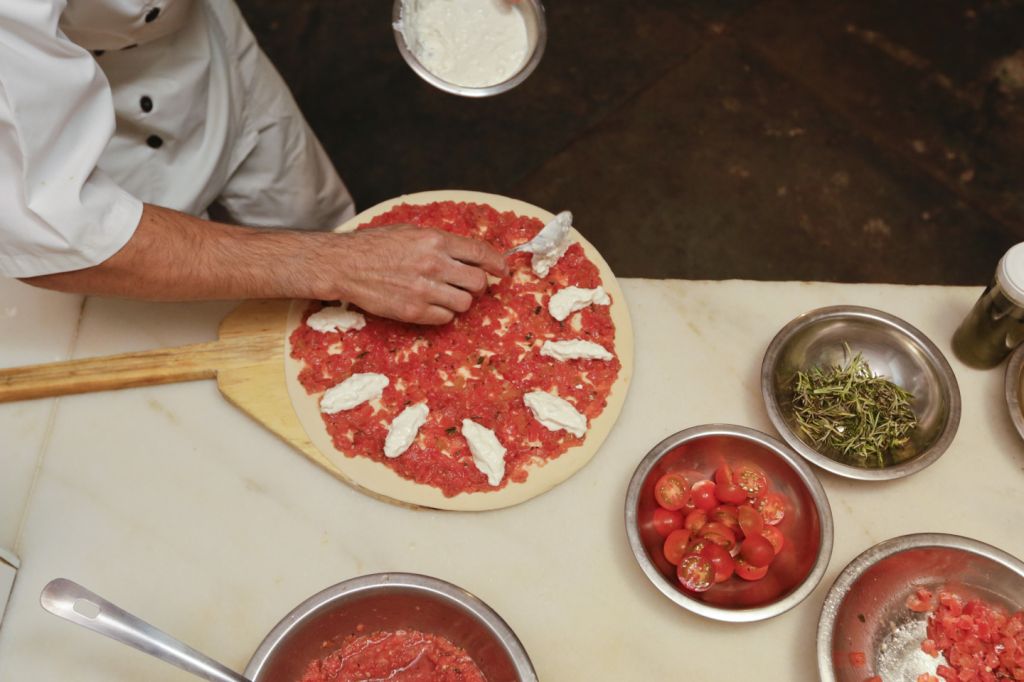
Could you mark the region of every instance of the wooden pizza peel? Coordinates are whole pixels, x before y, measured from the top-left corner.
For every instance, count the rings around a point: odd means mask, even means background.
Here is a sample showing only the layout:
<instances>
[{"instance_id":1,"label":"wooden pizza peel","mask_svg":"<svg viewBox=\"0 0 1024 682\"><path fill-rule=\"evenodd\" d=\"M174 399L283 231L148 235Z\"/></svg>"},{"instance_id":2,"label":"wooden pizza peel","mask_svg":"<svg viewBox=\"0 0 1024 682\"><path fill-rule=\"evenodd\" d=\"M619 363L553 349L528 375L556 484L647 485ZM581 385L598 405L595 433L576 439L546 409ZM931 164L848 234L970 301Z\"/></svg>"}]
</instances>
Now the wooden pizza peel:
<instances>
[{"instance_id":1,"label":"wooden pizza peel","mask_svg":"<svg viewBox=\"0 0 1024 682\"><path fill-rule=\"evenodd\" d=\"M217 341L170 348L4 369L0 369L0 403L82 393L215 378L222 394L232 403L338 479L375 499L414 508L473 510L495 509L518 504L553 487L587 463L606 436L620 411L632 374L632 331L622 292L600 255L587 243L590 257L600 259L605 287L618 303L616 348L622 367L605 414L601 415L600 433L587 452L555 467L547 466L539 469L563 469L545 488L534 490L539 477L532 470L530 490L509 495L510 485L500 491L460 496L474 498L470 504L451 504L430 487L391 480L392 470L362 458L348 458L334 451L314 409L316 397L305 397L299 389L295 361L288 357L287 337L307 304L303 301L255 300L244 302L221 321ZM400 203L426 203L449 200L473 201L549 220L551 214L521 202L494 195L456 190L446 190L408 195L384 202L356 216L337 230L347 231ZM376 481L379 472L386 478L383 486Z\"/></svg>"}]
</instances>

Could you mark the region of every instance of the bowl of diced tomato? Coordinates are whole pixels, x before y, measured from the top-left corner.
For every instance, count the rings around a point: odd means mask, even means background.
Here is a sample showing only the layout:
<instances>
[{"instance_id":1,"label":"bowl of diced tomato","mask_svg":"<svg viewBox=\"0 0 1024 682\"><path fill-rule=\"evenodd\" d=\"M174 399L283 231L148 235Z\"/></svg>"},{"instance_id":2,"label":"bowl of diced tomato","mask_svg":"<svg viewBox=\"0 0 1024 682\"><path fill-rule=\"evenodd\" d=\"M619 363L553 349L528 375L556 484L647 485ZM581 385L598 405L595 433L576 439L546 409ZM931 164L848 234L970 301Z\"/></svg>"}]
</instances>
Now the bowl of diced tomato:
<instances>
[{"instance_id":1,"label":"bowl of diced tomato","mask_svg":"<svg viewBox=\"0 0 1024 682\"><path fill-rule=\"evenodd\" d=\"M894 538L874 545L852 561L838 576L823 604L817 631L817 655L820 678L826 682L944 682L1003 680L1024 680L1024 562L993 546L958 535L923 533Z\"/></svg>"},{"instance_id":2,"label":"bowl of diced tomato","mask_svg":"<svg viewBox=\"0 0 1024 682\"><path fill-rule=\"evenodd\" d=\"M749 622L772 618L796 606L812 592L825 573L832 550L833 522L826 494L813 471L792 449L764 433L740 426L718 424L693 427L679 432L658 443L640 462L628 486L625 506L626 532L631 549L643 573L662 594L691 612L720 621Z\"/></svg>"}]
</instances>

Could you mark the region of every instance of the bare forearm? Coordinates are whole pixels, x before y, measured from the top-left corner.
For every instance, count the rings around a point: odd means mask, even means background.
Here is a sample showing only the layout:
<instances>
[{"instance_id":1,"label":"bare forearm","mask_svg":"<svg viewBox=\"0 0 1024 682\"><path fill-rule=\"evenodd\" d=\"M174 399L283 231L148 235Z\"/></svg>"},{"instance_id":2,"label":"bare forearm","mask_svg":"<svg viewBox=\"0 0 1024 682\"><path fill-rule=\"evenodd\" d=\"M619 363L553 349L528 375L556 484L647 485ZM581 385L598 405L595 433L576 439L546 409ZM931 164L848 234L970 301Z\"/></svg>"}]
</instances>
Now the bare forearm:
<instances>
[{"instance_id":1,"label":"bare forearm","mask_svg":"<svg viewBox=\"0 0 1024 682\"><path fill-rule=\"evenodd\" d=\"M310 232L257 230L205 221L161 207L146 205L138 229L126 245L103 263L86 269L24 279L28 284L68 292L158 300L229 299L242 298L305 298L349 301L372 313L405 321L441 325L469 308L473 296L487 288L486 273L501 277L507 272L503 256L484 242L408 225L396 225L344 234Z\"/></svg>"},{"instance_id":2,"label":"bare forearm","mask_svg":"<svg viewBox=\"0 0 1024 682\"><path fill-rule=\"evenodd\" d=\"M314 297L315 280L303 275L303 265L325 240L337 235L280 231L256 230L206 221L172 210L147 204L135 234L121 250L101 264L85 269L26 279L27 283L60 291L160 300L188 300L193 299Z\"/></svg>"}]
</instances>

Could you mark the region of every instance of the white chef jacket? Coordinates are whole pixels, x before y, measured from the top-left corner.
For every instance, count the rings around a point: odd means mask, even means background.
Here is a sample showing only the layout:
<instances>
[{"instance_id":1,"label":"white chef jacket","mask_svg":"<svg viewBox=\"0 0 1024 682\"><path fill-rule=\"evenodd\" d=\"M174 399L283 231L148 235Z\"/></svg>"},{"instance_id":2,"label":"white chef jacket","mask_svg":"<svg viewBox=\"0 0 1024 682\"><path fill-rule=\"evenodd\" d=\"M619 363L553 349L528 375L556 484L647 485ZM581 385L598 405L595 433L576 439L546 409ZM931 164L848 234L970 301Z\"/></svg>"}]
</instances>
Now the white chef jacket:
<instances>
[{"instance_id":1,"label":"white chef jacket","mask_svg":"<svg viewBox=\"0 0 1024 682\"><path fill-rule=\"evenodd\" d=\"M233 0L1 0L0 5L0 273L18 278L86 268L106 260L132 238L144 201L202 216L210 205L219 203L234 221L246 225L323 229L335 226L354 214L351 198L273 66L259 48Z\"/></svg>"}]
</instances>

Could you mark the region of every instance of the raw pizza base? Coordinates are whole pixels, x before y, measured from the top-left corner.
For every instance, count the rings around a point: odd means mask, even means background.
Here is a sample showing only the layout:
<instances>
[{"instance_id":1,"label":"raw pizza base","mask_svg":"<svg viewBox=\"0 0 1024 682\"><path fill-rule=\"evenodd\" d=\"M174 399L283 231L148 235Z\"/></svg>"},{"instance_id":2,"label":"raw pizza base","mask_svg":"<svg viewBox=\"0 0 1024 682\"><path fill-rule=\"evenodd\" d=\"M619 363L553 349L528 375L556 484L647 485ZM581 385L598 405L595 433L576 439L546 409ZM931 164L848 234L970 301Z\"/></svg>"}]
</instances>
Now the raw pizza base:
<instances>
[{"instance_id":1,"label":"raw pizza base","mask_svg":"<svg viewBox=\"0 0 1024 682\"><path fill-rule=\"evenodd\" d=\"M298 378L304 363L292 357L291 334L300 324L309 301L295 300L290 306L285 337L285 381L296 415L311 441L351 484L390 501L443 510L474 511L497 509L519 504L551 489L574 474L589 462L606 438L621 411L633 371L633 334L628 310L623 293L609 267L596 249L573 228L572 240L581 244L587 257L598 267L604 288L612 298L610 313L616 329L614 350L622 366L608 397L605 409L591 424L583 443L570 448L555 460L528 467L528 479L522 483L510 482L503 488L492 492L461 493L448 498L437 488L405 479L383 464L361 456L347 457L335 448L319 409L320 393L308 394ZM400 204L426 204L443 201L468 202L489 205L499 211L512 211L518 215L535 217L546 223L555 217L551 213L522 201L491 194L459 190L442 190L405 195L381 203L361 213L337 228L335 232L347 232Z\"/></svg>"}]
</instances>

